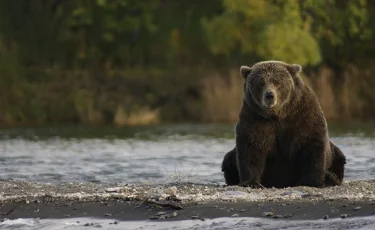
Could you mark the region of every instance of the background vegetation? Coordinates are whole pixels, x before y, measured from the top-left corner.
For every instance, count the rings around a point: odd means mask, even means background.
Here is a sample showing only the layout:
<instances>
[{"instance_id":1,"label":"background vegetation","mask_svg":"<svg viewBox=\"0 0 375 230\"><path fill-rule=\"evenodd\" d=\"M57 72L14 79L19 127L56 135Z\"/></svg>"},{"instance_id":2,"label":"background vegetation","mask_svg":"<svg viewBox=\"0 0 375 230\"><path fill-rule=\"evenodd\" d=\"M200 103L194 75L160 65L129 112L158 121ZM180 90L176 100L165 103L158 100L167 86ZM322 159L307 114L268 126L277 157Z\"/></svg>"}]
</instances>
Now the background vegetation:
<instances>
[{"instance_id":1,"label":"background vegetation","mask_svg":"<svg viewBox=\"0 0 375 230\"><path fill-rule=\"evenodd\" d=\"M75 123L130 125L163 122L234 122L237 118L242 96L242 80L239 75L239 66L263 60L274 59L301 64L304 68L304 79L313 87L319 98L328 119L367 119L375 116L375 36L375 1L361 0L149 0L0 0L0 125Z\"/></svg>"}]
</instances>

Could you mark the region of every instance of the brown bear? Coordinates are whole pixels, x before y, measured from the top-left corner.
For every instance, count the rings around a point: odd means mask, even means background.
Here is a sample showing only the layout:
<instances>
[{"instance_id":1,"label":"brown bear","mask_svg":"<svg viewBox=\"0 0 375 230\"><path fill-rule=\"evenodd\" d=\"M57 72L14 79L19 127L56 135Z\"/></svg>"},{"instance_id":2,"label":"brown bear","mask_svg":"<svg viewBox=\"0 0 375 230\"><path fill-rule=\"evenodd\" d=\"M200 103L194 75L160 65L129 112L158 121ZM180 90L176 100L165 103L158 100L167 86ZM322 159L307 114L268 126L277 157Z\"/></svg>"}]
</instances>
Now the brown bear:
<instances>
[{"instance_id":1,"label":"brown bear","mask_svg":"<svg viewBox=\"0 0 375 230\"><path fill-rule=\"evenodd\" d=\"M303 82L298 74L303 68L297 64L289 64L278 61L263 61L255 64L251 67L245 66L240 67L241 76L245 79L243 101L238 121L235 128L236 146L225 155L222 164L226 184L254 187L271 187L280 188L298 186L322 187L340 185L344 176L344 166L346 162L346 158L340 149L329 140L326 120L317 98L309 86Z\"/></svg>"}]
</instances>

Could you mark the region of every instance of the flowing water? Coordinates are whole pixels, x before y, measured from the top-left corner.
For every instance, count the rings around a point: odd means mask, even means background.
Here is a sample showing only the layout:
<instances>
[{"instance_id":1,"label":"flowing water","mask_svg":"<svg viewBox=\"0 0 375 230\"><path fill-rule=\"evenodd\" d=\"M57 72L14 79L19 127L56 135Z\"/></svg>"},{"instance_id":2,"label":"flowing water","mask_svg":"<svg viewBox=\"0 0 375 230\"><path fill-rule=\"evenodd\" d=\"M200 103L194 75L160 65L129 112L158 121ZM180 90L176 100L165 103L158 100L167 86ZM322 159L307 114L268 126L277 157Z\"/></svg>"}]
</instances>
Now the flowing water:
<instances>
[{"instance_id":1,"label":"flowing water","mask_svg":"<svg viewBox=\"0 0 375 230\"><path fill-rule=\"evenodd\" d=\"M160 183L177 182L224 183L223 176L220 167L222 159L225 153L234 147L233 125L165 125L156 126L125 128L103 127L62 127L20 128L4 129L0 130L0 179L17 179L30 181L56 183L73 181L88 182L103 182L134 183L147 182ZM375 123L356 123L342 124L329 124L330 135L331 139L344 153L347 157L347 162L345 176L345 180L368 179L375 179Z\"/></svg>"}]
</instances>

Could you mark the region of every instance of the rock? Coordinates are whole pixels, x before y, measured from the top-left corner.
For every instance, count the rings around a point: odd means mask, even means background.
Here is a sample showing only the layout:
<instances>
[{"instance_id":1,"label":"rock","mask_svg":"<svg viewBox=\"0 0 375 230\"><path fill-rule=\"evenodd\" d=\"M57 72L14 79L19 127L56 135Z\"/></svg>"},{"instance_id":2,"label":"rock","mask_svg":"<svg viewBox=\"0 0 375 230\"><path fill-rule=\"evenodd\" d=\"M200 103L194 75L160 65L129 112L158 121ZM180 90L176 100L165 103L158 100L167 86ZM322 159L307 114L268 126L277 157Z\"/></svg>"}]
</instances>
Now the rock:
<instances>
[{"instance_id":1,"label":"rock","mask_svg":"<svg viewBox=\"0 0 375 230\"><path fill-rule=\"evenodd\" d=\"M292 216L292 214L291 213L287 213L286 215L285 213L283 217L286 218L291 218Z\"/></svg>"},{"instance_id":2,"label":"rock","mask_svg":"<svg viewBox=\"0 0 375 230\"><path fill-rule=\"evenodd\" d=\"M342 219L352 216L350 214L342 214L341 217Z\"/></svg>"},{"instance_id":3,"label":"rock","mask_svg":"<svg viewBox=\"0 0 375 230\"><path fill-rule=\"evenodd\" d=\"M330 216L326 215L324 216L323 217L324 221L325 220L329 219L329 217Z\"/></svg>"},{"instance_id":4,"label":"rock","mask_svg":"<svg viewBox=\"0 0 375 230\"><path fill-rule=\"evenodd\" d=\"M118 224L119 222L118 221L114 221L113 225L114 224Z\"/></svg>"},{"instance_id":5,"label":"rock","mask_svg":"<svg viewBox=\"0 0 375 230\"><path fill-rule=\"evenodd\" d=\"M165 199L165 200L170 201L181 202L182 200L175 195L169 195L171 196L167 196Z\"/></svg>"},{"instance_id":6,"label":"rock","mask_svg":"<svg viewBox=\"0 0 375 230\"><path fill-rule=\"evenodd\" d=\"M283 216L281 215L275 215L271 218L275 218L275 219L279 218L283 218Z\"/></svg>"},{"instance_id":7,"label":"rock","mask_svg":"<svg viewBox=\"0 0 375 230\"><path fill-rule=\"evenodd\" d=\"M109 188L105 189L105 192L110 193L119 193L121 191L121 187L111 187L113 188Z\"/></svg>"},{"instance_id":8,"label":"rock","mask_svg":"<svg viewBox=\"0 0 375 230\"><path fill-rule=\"evenodd\" d=\"M111 216L113 215L109 213L105 213L104 216Z\"/></svg>"},{"instance_id":9,"label":"rock","mask_svg":"<svg viewBox=\"0 0 375 230\"><path fill-rule=\"evenodd\" d=\"M264 217L269 217L274 215L274 213L272 212L264 212L260 215Z\"/></svg>"},{"instance_id":10,"label":"rock","mask_svg":"<svg viewBox=\"0 0 375 230\"><path fill-rule=\"evenodd\" d=\"M294 191L287 191L280 195L285 196L289 196L293 198L297 197L308 196L308 194L306 193L301 192L297 190L292 190Z\"/></svg>"},{"instance_id":11,"label":"rock","mask_svg":"<svg viewBox=\"0 0 375 230\"><path fill-rule=\"evenodd\" d=\"M353 210L356 211L360 210L362 208L359 206L355 207L354 206Z\"/></svg>"},{"instance_id":12,"label":"rock","mask_svg":"<svg viewBox=\"0 0 375 230\"><path fill-rule=\"evenodd\" d=\"M176 195L177 191L178 191L176 186L172 186L172 187L167 188L165 191L166 194L171 195Z\"/></svg>"},{"instance_id":13,"label":"rock","mask_svg":"<svg viewBox=\"0 0 375 230\"><path fill-rule=\"evenodd\" d=\"M239 217L239 215L238 214L234 214L230 217Z\"/></svg>"},{"instance_id":14,"label":"rock","mask_svg":"<svg viewBox=\"0 0 375 230\"><path fill-rule=\"evenodd\" d=\"M161 212L163 211L159 212L156 214L157 216L164 215L167 213L165 212Z\"/></svg>"}]
</instances>

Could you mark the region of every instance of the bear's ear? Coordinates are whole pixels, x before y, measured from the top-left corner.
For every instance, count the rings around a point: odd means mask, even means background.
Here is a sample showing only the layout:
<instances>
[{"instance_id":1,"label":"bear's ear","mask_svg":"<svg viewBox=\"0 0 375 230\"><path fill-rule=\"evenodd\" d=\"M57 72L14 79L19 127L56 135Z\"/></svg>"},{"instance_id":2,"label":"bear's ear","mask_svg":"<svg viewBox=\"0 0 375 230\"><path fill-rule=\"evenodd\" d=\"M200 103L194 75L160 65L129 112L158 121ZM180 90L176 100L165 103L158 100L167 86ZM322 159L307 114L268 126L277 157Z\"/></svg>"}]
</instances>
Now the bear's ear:
<instances>
[{"instance_id":1,"label":"bear's ear","mask_svg":"<svg viewBox=\"0 0 375 230\"><path fill-rule=\"evenodd\" d=\"M241 65L240 70L241 75L245 80L250 73L252 69L250 67L246 66L242 66Z\"/></svg>"},{"instance_id":2,"label":"bear's ear","mask_svg":"<svg viewBox=\"0 0 375 230\"><path fill-rule=\"evenodd\" d=\"M302 66L297 64L290 64L292 65L287 65L287 69L290 73L293 77L294 76L300 72L302 71Z\"/></svg>"}]
</instances>

